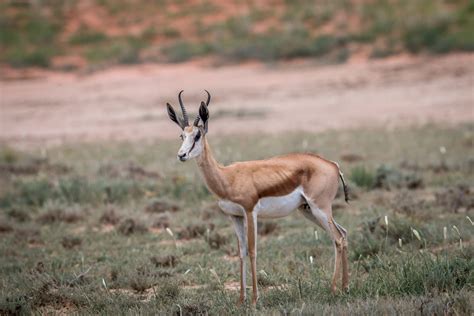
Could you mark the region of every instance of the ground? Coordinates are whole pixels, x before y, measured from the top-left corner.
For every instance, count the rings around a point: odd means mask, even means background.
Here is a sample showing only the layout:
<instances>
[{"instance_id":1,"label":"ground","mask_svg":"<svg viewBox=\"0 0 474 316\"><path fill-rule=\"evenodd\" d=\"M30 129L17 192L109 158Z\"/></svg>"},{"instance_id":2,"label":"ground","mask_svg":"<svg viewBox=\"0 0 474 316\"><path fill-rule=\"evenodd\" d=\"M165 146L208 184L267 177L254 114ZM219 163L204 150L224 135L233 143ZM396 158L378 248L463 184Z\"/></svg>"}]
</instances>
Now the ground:
<instances>
[{"instance_id":1,"label":"ground","mask_svg":"<svg viewBox=\"0 0 474 316\"><path fill-rule=\"evenodd\" d=\"M455 124L472 121L474 117L472 108L473 92L474 59L472 54L454 54L441 57L420 57L400 56L380 61L350 63L341 65L318 66L309 60L268 66L256 63L215 68L207 65L205 61L174 65L143 65L135 67L121 67L86 76L74 74L42 73L35 79L8 81L1 82L1 109L0 140L11 144L28 146L32 143L57 144L70 141L166 139L177 137L178 132L167 118L165 102L178 106L177 93L184 88L184 100L193 116L197 111L200 101L205 99L204 89L209 89L213 97L210 106L213 135L263 132L272 134L295 130L316 132L331 129L377 126L389 127L437 122Z\"/></svg>"},{"instance_id":2,"label":"ground","mask_svg":"<svg viewBox=\"0 0 474 316\"><path fill-rule=\"evenodd\" d=\"M339 162L349 184L351 201L347 205L340 194L333 205L335 219L348 230L351 279L349 293L330 293L333 249L328 235L299 214L259 223L258 268L261 297L255 312L266 314L376 314L469 315L473 313L473 253L474 187L472 94L473 56L460 54L426 58L405 56L377 62L324 66L305 61L265 66L254 64L213 68L197 63L168 66L143 65L132 68L117 68L86 76L44 73L39 78L1 82L0 213L0 314L36 313L131 314L238 314L254 312L249 305L237 306L239 275L236 240L229 219L216 208L216 199L207 191L193 162L181 163L176 160L179 129L165 117L165 102L177 105L177 92L182 88L190 112L195 113L199 101L205 97L201 89L209 89L213 95L210 107L209 139L218 160L223 163L262 158L295 151L310 151Z\"/></svg>"}]
</instances>

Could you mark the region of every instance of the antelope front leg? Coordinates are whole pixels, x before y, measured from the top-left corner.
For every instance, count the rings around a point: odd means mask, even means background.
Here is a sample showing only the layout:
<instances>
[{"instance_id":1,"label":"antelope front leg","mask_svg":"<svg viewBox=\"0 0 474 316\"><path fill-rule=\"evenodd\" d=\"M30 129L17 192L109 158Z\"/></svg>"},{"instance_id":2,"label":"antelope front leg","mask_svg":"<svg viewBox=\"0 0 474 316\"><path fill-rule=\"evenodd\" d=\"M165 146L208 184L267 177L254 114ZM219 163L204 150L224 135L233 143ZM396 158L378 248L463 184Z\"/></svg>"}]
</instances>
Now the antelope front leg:
<instances>
[{"instance_id":1,"label":"antelope front leg","mask_svg":"<svg viewBox=\"0 0 474 316\"><path fill-rule=\"evenodd\" d=\"M244 217L234 216L230 216L232 220L237 237L238 241L239 254L240 264L240 298L239 300L240 304L243 304L246 298L246 271L245 260L247 256L247 242L246 238L245 229Z\"/></svg>"},{"instance_id":2,"label":"antelope front leg","mask_svg":"<svg viewBox=\"0 0 474 316\"><path fill-rule=\"evenodd\" d=\"M253 212L247 212L246 216L247 224L247 237L249 253L250 260L251 264L252 280L252 286L253 292L252 301L252 305L256 305L258 299L257 276L256 260L257 258L257 247L256 243L257 239L257 215Z\"/></svg>"}]
</instances>

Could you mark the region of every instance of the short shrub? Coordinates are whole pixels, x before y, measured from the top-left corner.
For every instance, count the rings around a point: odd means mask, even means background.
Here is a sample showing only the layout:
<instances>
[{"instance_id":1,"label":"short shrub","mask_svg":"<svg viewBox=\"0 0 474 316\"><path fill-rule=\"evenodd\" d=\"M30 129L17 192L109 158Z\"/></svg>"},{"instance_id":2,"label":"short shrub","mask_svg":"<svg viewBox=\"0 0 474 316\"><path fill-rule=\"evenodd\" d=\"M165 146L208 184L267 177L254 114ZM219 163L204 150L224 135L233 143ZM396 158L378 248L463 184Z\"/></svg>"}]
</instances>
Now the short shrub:
<instances>
[{"instance_id":1,"label":"short shrub","mask_svg":"<svg viewBox=\"0 0 474 316\"><path fill-rule=\"evenodd\" d=\"M374 187L375 179L374 174L367 169L363 166L359 166L352 169L350 174L349 179L358 186L362 188L370 189Z\"/></svg>"}]
</instances>

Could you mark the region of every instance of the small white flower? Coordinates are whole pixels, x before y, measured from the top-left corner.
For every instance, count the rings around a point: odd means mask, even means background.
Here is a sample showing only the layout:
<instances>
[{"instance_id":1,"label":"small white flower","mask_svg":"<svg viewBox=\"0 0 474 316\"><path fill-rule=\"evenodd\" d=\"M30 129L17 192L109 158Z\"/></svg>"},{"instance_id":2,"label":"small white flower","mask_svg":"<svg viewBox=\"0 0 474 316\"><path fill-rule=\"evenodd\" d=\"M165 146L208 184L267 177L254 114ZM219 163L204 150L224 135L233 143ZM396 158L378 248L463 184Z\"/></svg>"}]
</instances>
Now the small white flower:
<instances>
[{"instance_id":1,"label":"small white flower","mask_svg":"<svg viewBox=\"0 0 474 316\"><path fill-rule=\"evenodd\" d=\"M469 218L471 217L467 216L466 217L469 221L471 224L472 225L474 225L474 222Z\"/></svg>"},{"instance_id":2,"label":"small white flower","mask_svg":"<svg viewBox=\"0 0 474 316\"><path fill-rule=\"evenodd\" d=\"M318 232L316 229L314 232L315 240L319 240Z\"/></svg>"},{"instance_id":3,"label":"small white flower","mask_svg":"<svg viewBox=\"0 0 474 316\"><path fill-rule=\"evenodd\" d=\"M102 278L102 283L105 289L107 289L107 286L104 278Z\"/></svg>"},{"instance_id":4,"label":"small white flower","mask_svg":"<svg viewBox=\"0 0 474 316\"><path fill-rule=\"evenodd\" d=\"M309 258L310 264L313 264L313 256L310 256Z\"/></svg>"},{"instance_id":5,"label":"small white flower","mask_svg":"<svg viewBox=\"0 0 474 316\"><path fill-rule=\"evenodd\" d=\"M388 227L388 217L389 216L385 215L384 220L387 227Z\"/></svg>"},{"instance_id":6,"label":"small white flower","mask_svg":"<svg viewBox=\"0 0 474 316\"><path fill-rule=\"evenodd\" d=\"M459 230L456 225L454 225L452 226L453 230L455 230L459 237L461 237L460 231Z\"/></svg>"},{"instance_id":7,"label":"small white flower","mask_svg":"<svg viewBox=\"0 0 474 316\"><path fill-rule=\"evenodd\" d=\"M187 269L184 274L184 275L188 274L191 270L192 269Z\"/></svg>"},{"instance_id":8,"label":"small white flower","mask_svg":"<svg viewBox=\"0 0 474 316\"><path fill-rule=\"evenodd\" d=\"M166 229L166 232L172 237L174 237L174 235L172 231L168 226Z\"/></svg>"},{"instance_id":9,"label":"small white flower","mask_svg":"<svg viewBox=\"0 0 474 316\"><path fill-rule=\"evenodd\" d=\"M445 146L440 146L439 149L440 153L444 155L447 151Z\"/></svg>"},{"instance_id":10,"label":"small white flower","mask_svg":"<svg viewBox=\"0 0 474 316\"><path fill-rule=\"evenodd\" d=\"M447 238L447 228L445 225L443 228L443 237L445 241Z\"/></svg>"},{"instance_id":11,"label":"small white flower","mask_svg":"<svg viewBox=\"0 0 474 316\"><path fill-rule=\"evenodd\" d=\"M400 238L398 239L399 247L402 248L402 239Z\"/></svg>"},{"instance_id":12,"label":"small white flower","mask_svg":"<svg viewBox=\"0 0 474 316\"><path fill-rule=\"evenodd\" d=\"M421 237L419 233L416 229L412 228L412 231L416 238L420 241L421 241Z\"/></svg>"}]
</instances>

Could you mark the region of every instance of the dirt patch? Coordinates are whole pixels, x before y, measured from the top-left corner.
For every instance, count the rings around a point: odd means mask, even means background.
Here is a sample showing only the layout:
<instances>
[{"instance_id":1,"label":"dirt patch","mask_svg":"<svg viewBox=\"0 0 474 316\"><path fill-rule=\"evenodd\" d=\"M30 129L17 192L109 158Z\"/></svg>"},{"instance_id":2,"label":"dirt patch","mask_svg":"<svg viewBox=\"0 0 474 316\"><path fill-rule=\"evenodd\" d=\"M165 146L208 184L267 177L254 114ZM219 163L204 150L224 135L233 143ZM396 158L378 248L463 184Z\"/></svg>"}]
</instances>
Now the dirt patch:
<instances>
[{"instance_id":1,"label":"dirt patch","mask_svg":"<svg viewBox=\"0 0 474 316\"><path fill-rule=\"evenodd\" d=\"M62 238L61 242L62 246L66 249L71 249L79 247L82 243L82 239L78 237L74 236L66 236Z\"/></svg>"},{"instance_id":2,"label":"dirt patch","mask_svg":"<svg viewBox=\"0 0 474 316\"><path fill-rule=\"evenodd\" d=\"M176 256L170 255L166 255L168 256L154 256L150 258L150 261L157 267L175 267L179 260Z\"/></svg>"},{"instance_id":3,"label":"dirt patch","mask_svg":"<svg viewBox=\"0 0 474 316\"><path fill-rule=\"evenodd\" d=\"M106 210L100 218L99 220L101 224L106 225L112 226L116 225L120 222L121 218L116 212L113 208L110 208Z\"/></svg>"},{"instance_id":4,"label":"dirt patch","mask_svg":"<svg viewBox=\"0 0 474 316\"><path fill-rule=\"evenodd\" d=\"M170 218L167 214L163 214L154 219L152 224L151 229L158 231L156 232L161 232L161 230L170 227Z\"/></svg>"},{"instance_id":5,"label":"dirt patch","mask_svg":"<svg viewBox=\"0 0 474 316\"><path fill-rule=\"evenodd\" d=\"M196 113L199 102L205 98L203 89L208 89L213 97L210 105L212 133L216 135L234 133L253 133L258 132L279 133L290 130L320 131L329 129L379 125L389 127L404 125L423 124L429 122L456 123L473 121L472 108L472 77L474 73L474 60L472 54L454 54L441 57L421 57L399 58L321 67L317 67L311 62L279 64L270 68L256 63L216 68L207 68L197 62L174 65L142 65L131 67L119 67L85 77L72 74L47 73L43 80L30 80L1 82L2 92L0 123L0 141L17 146L35 145L42 146L74 141L133 140L164 138L176 138L179 132L167 118L165 106L166 102L177 104L177 91L185 89L184 100L192 114ZM219 111L250 113L256 109L266 112L266 116L224 116L214 122L211 116Z\"/></svg>"},{"instance_id":6,"label":"dirt patch","mask_svg":"<svg viewBox=\"0 0 474 316\"><path fill-rule=\"evenodd\" d=\"M171 212L176 212L180 210L179 206L173 202L161 199L153 199L145 208L145 212L150 213L163 213L168 211Z\"/></svg>"},{"instance_id":7,"label":"dirt patch","mask_svg":"<svg viewBox=\"0 0 474 316\"><path fill-rule=\"evenodd\" d=\"M207 244L208 243L211 249L220 249L222 246L227 244L228 242L228 238L225 236L224 236L217 232L213 232L208 236L207 240Z\"/></svg>"},{"instance_id":8,"label":"dirt patch","mask_svg":"<svg viewBox=\"0 0 474 316\"><path fill-rule=\"evenodd\" d=\"M12 232L14 230L12 225L9 223L5 221L0 220L0 234Z\"/></svg>"},{"instance_id":9,"label":"dirt patch","mask_svg":"<svg viewBox=\"0 0 474 316\"><path fill-rule=\"evenodd\" d=\"M143 233L147 232L147 227L142 223L136 220L131 218L127 218L122 221L118 227L117 230L124 235L128 236L129 235L137 233Z\"/></svg>"},{"instance_id":10,"label":"dirt patch","mask_svg":"<svg viewBox=\"0 0 474 316\"><path fill-rule=\"evenodd\" d=\"M71 210L53 209L48 211L38 216L37 221L42 224L52 224L58 222L74 223L83 220L83 213L77 210Z\"/></svg>"},{"instance_id":11,"label":"dirt patch","mask_svg":"<svg viewBox=\"0 0 474 316\"><path fill-rule=\"evenodd\" d=\"M214 228L214 224L210 223L212 224L207 225L203 224L197 224L189 225L182 229L178 234L179 238L182 239L193 239L198 237L203 236L208 232L212 232Z\"/></svg>"},{"instance_id":12,"label":"dirt patch","mask_svg":"<svg viewBox=\"0 0 474 316\"><path fill-rule=\"evenodd\" d=\"M470 187L466 185L461 184L456 186L446 189L436 193L435 196L437 205L440 205L450 212L459 213L464 213L474 208L474 198L471 191Z\"/></svg>"}]
</instances>

